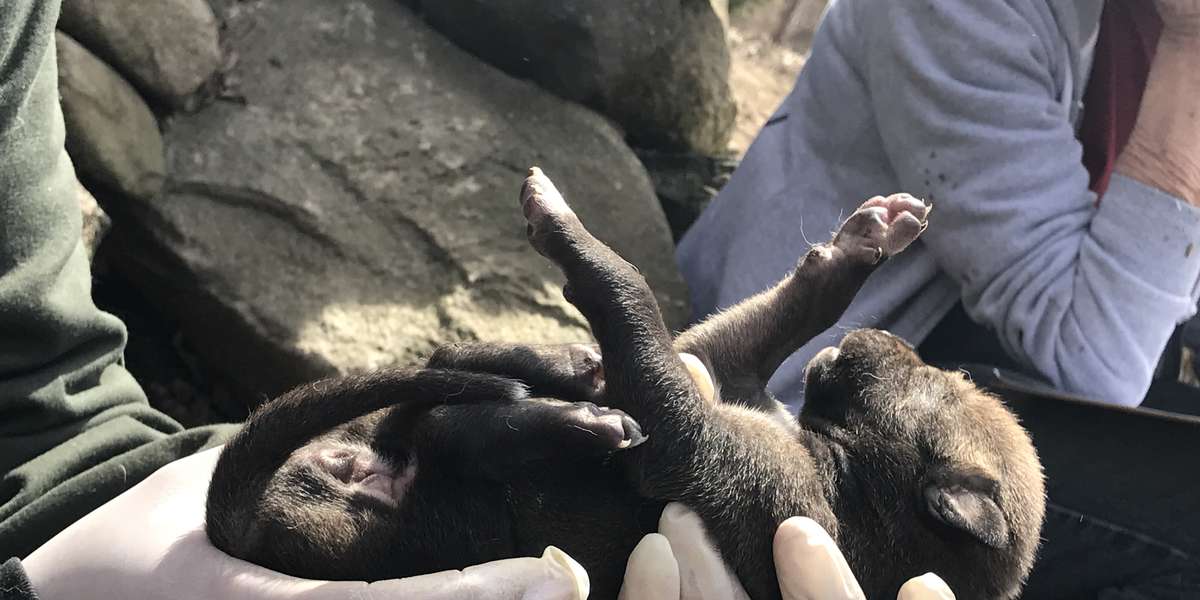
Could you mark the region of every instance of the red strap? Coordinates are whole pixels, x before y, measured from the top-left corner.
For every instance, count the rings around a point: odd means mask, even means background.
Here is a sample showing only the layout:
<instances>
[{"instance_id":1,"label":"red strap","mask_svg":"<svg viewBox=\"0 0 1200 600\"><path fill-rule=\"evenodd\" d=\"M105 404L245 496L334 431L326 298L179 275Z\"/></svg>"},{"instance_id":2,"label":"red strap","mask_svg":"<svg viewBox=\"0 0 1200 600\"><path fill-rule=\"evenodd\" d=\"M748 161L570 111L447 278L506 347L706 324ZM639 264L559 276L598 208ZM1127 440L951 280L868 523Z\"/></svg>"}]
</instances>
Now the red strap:
<instances>
[{"instance_id":1,"label":"red strap","mask_svg":"<svg viewBox=\"0 0 1200 600\"><path fill-rule=\"evenodd\" d=\"M1103 10L1090 79L1083 97L1084 107L1079 137L1083 150L1083 163L1090 173L1090 187L1100 198L1107 189L1118 155L1125 145L1134 126L1162 26L1162 22L1152 2L1145 0L1108 0Z\"/></svg>"}]
</instances>

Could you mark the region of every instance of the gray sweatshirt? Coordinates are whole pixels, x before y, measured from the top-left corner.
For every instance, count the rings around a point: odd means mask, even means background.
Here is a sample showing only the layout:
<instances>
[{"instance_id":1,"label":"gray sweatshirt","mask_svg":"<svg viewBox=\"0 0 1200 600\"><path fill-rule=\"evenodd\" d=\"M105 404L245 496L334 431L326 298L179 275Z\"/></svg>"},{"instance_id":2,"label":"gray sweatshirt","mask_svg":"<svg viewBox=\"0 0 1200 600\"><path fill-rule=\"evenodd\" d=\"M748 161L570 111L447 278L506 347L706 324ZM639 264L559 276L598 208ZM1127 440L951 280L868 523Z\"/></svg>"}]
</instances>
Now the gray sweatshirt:
<instances>
[{"instance_id":1,"label":"gray sweatshirt","mask_svg":"<svg viewBox=\"0 0 1200 600\"><path fill-rule=\"evenodd\" d=\"M839 323L791 356L771 382L771 389L794 408L802 401L804 364L822 347L835 344L850 327L879 327L919 344L960 298L971 318L993 329L1010 354L1061 389L1115 404L1137 405L1147 391L1154 367L1175 326L1196 311L1200 270L1200 211L1169 194L1115 174L1101 203L1089 189L1076 130L1102 3L1098 0L842 0L831 4L816 35L812 53L791 93L761 132L731 180L680 243L677 259L689 284L694 314L700 316L728 306L769 286L787 273L812 242L827 240L837 224L868 197L905 191L933 202L930 226L918 243L876 271Z\"/></svg>"}]
</instances>

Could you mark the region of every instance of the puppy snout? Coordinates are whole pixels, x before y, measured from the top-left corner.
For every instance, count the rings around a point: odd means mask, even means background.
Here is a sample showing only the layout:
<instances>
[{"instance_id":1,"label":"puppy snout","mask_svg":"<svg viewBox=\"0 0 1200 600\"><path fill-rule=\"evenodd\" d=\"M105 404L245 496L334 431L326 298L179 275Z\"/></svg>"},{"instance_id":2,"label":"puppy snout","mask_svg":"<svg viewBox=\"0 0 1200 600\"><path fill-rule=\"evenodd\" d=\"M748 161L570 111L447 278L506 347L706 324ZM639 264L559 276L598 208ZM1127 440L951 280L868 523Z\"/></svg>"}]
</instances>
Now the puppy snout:
<instances>
[{"instance_id":1,"label":"puppy snout","mask_svg":"<svg viewBox=\"0 0 1200 600\"><path fill-rule=\"evenodd\" d=\"M874 329L857 329L846 335L839 347L844 355L851 355L862 358L874 357L879 358L892 358L901 359L907 362L920 362L915 347L908 341L887 331Z\"/></svg>"}]
</instances>

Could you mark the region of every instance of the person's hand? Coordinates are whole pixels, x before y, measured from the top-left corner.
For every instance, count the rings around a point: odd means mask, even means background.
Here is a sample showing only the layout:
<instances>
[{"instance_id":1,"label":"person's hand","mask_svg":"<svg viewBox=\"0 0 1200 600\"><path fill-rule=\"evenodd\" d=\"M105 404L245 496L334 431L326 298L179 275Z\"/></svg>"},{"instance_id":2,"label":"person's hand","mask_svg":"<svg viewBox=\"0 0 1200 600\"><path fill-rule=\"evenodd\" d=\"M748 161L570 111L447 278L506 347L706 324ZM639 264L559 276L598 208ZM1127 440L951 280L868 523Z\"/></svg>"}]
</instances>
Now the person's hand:
<instances>
[{"instance_id":1,"label":"person's hand","mask_svg":"<svg viewBox=\"0 0 1200 600\"><path fill-rule=\"evenodd\" d=\"M682 600L733 599L743 600L748 598L738 581L709 541L700 517L681 504L671 503L664 511L659 524L659 533L646 535L630 556L620 600L658 600L678 598ZM792 517L779 526L774 539L774 558L783 600L864 600L864 594L841 553L831 538L816 522L804 517ZM897 600L954 600L954 595L944 581L931 572L905 582L899 592Z\"/></svg>"},{"instance_id":2,"label":"person's hand","mask_svg":"<svg viewBox=\"0 0 1200 600\"><path fill-rule=\"evenodd\" d=\"M180 460L163 467L137 485L76 522L28 556L23 562L33 587L42 600L85 598L96 600L153 599L196 600L216 598L256 600L281 599L354 599L415 598L438 600L469 598L489 600L581 600L588 595L589 581L582 568L563 552L550 546L540 558L513 558L455 571L371 583L315 581L286 576L228 556L212 545L204 531L204 507L208 483L219 452L216 448Z\"/></svg>"},{"instance_id":3,"label":"person's hand","mask_svg":"<svg viewBox=\"0 0 1200 600\"><path fill-rule=\"evenodd\" d=\"M774 554L781 589L785 600L863 599L864 595L842 554L828 533L813 520L803 517L793 517L780 525L774 540ZM955 596L945 582L933 572L907 580L898 593L897 600L953 600Z\"/></svg>"}]
</instances>

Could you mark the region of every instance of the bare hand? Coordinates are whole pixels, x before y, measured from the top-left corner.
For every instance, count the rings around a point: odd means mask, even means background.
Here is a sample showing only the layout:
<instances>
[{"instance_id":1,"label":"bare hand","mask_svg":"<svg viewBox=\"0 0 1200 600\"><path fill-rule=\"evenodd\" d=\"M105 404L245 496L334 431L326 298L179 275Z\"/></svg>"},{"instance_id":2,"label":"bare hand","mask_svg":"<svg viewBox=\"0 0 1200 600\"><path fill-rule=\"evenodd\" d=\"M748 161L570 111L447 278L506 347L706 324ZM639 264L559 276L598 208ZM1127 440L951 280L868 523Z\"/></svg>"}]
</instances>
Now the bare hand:
<instances>
[{"instance_id":1,"label":"bare hand","mask_svg":"<svg viewBox=\"0 0 1200 600\"><path fill-rule=\"evenodd\" d=\"M1163 22L1163 31L1164 35L1180 38L1194 38L1200 41L1200 0L1156 0L1157 9Z\"/></svg>"}]
</instances>

